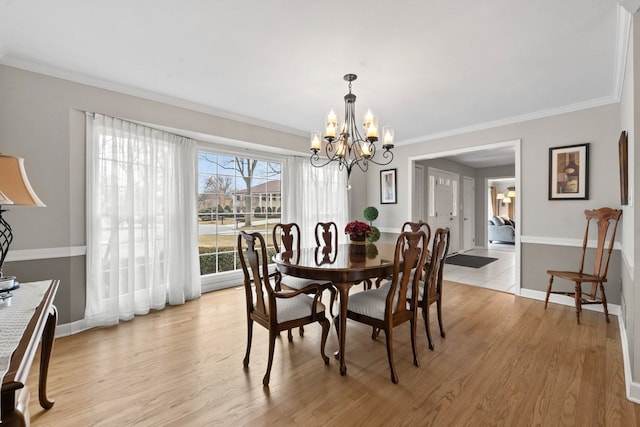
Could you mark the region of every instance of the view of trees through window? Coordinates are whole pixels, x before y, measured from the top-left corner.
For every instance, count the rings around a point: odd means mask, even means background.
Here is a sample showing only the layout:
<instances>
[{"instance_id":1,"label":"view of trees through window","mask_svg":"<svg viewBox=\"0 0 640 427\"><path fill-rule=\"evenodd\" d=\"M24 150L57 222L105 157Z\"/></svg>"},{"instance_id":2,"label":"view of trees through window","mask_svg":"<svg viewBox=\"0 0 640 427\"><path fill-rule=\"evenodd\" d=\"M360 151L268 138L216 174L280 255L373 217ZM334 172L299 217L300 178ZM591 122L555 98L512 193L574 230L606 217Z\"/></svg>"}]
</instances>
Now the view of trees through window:
<instances>
[{"instance_id":1,"label":"view of trees through window","mask_svg":"<svg viewBox=\"0 0 640 427\"><path fill-rule=\"evenodd\" d=\"M241 268L235 247L238 231L256 231L261 232L267 243L269 259L275 252L272 247L271 234L274 225L280 222L281 210L281 189L282 163L276 161L247 158L201 151L198 156L198 217L200 269L202 275L233 270Z\"/></svg>"}]
</instances>

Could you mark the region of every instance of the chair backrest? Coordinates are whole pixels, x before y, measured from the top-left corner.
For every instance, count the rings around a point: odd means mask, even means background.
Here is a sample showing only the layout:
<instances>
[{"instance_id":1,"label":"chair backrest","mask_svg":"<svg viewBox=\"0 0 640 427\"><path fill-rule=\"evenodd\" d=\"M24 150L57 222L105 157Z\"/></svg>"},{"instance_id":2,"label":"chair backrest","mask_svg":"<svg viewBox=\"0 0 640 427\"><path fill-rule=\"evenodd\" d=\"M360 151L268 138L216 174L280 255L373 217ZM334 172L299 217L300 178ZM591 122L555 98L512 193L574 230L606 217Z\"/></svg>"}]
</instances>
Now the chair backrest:
<instances>
[{"instance_id":1,"label":"chair backrest","mask_svg":"<svg viewBox=\"0 0 640 427\"><path fill-rule=\"evenodd\" d=\"M605 207L594 210L585 210L586 221L587 223L583 242L582 255L579 272L583 274L589 233L590 224L593 219L597 225L597 244L595 256L594 275L606 278L611 254L614 244L617 227L623 211ZM591 295L594 296L597 290L597 284L593 282ZM611 232L608 228L613 224Z\"/></svg>"},{"instance_id":2,"label":"chair backrest","mask_svg":"<svg viewBox=\"0 0 640 427\"><path fill-rule=\"evenodd\" d=\"M317 247L323 246L327 247L330 251L337 247L338 243L338 230L337 225L333 222L317 222L315 229L315 238Z\"/></svg>"},{"instance_id":3,"label":"chair backrest","mask_svg":"<svg viewBox=\"0 0 640 427\"><path fill-rule=\"evenodd\" d=\"M416 232L422 230L426 234L426 238L427 246L431 238L431 230L429 224L421 220L417 222L406 221L402 226L401 232L407 231Z\"/></svg>"},{"instance_id":4,"label":"chair backrest","mask_svg":"<svg viewBox=\"0 0 640 427\"><path fill-rule=\"evenodd\" d=\"M422 248L427 248L426 234L420 230L416 232L402 232L397 239L394 254L394 268L391 280L391 286L388 293L386 303L386 312L396 314L407 311L407 289L412 288L412 295L416 295L418 290L419 274L411 274L413 270L421 268L424 265L428 250ZM413 298L411 310L415 309L415 304L418 302ZM393 299L397 299L395 305Z\"/></svg>"},{"instance_id":5,"label":"chair backrest","mask_svg":"<svg viewBox=\"0 0 640 427\"><path fill-rule=\"evenodd\" d=\"M269 317L269 300L273 291L269 278L267 253L264 239L260 233L248 233L240 231L237 238L237 250L244 274L244 285L246 297L247 310L248 314L254 312L260 312L267 320Z\"/></svg>"},{"instance_id":6,"label":"chair backrest","mask_svg":"<svg viewBox=\"0 0 640 427\"><path fill-rule=\"evenodd\" d=\"M426 242L424 247L427 249L431 238L431 231L430 226L425 221L419 220L418 222L414 222L408 221L403 224L401 228L401 232L408 231L412 232L416 232L420 230L426 234ZM425 272L428 266L426 264L424 268ZM424 274L421 269L420 276ZM429 257L424 260L427 262Z\"/></svg>"},{"instance_id":7,"label":"chair backrest","mask_svg":"<svg viewBox=\"0 0 640 427\"><path fill-rule=\"evenodd\" d=\"M300 227L295 223L277 223L272 230L272 238L275 249L277 253L283 252L300 251Z\"/></svg>"},{"instance_id":8,"label":"chair backrest","mask_svg":"<svg viewBox=\"0 0 640 427\"><path fill-rule=\"evenodd\" d=\"M441 294L443 272L446 259L448 253L450 232L449 228L438 228L434 233L430 260L426 272L426 276L424 282L424 294L428 304L433 302L432 298L436 297Z\"/></svg>"}]
</instances>

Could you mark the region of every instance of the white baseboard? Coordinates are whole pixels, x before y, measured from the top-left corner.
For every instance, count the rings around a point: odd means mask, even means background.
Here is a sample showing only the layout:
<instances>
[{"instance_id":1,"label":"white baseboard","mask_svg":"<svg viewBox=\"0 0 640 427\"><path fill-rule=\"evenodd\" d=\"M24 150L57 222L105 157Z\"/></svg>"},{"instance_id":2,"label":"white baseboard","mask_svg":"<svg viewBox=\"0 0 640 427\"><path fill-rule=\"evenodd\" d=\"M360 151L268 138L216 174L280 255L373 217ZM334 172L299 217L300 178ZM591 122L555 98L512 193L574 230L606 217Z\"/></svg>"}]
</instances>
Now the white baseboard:
<instances>
[{"instance_id":1,"label":"white baseboard","mask_svg":"<svg viewBox=\"0 0 640 427\"><path fill-rule=\"evenodd\" d=\"M61 324L57 325L55 334L56 338L64 337L76 334L82 332L86 330L91 329L87 324L86 319L82 319L77 321L65 324Z\"/></svg>"},{"instance_id":2,"label":"white baseboard","mask_svg":"<svg viewBox=\"0 0 640 427\"><path fill-rule=\"evenodd\" d=\"M544 301L546 297L546 291L541 291L522 288L519 293L519 296L537 300ZM551 294L548 302L575 307L575 302L574 298L565 295ZM621 312L621 307L617 304L607 304L609 314L620 316ZM599 304L597 305L584 305L582 309L604 313L603 306Z\"/></svg>"},{"instance_id":3,"label":"white baseboard","mask_svg":"<svg viewBox=\"0 0 640 427\"><path fill-rule=\"evenodd\" d=\"M619 325L623 358L626 389L626 396L629 401L640 404L640 383L634 382L633 383L632 376L630 358L626 329L623 321L618 321Z\"/></svg>"}]
</instances>

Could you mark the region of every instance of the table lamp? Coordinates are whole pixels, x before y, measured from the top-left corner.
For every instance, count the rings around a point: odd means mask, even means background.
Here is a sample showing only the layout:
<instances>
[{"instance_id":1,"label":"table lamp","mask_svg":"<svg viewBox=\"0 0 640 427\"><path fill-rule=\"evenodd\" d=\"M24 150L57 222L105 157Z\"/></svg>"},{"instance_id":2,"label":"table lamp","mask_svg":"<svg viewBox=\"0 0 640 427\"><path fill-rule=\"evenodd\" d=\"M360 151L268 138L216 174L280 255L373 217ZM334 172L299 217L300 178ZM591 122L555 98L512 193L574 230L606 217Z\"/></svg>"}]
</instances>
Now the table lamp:
<instances>
[{"instance_id":1,"label":"table lamp","mask_svg":"<svg viewBox=\"0 0 640 427\"><path fill-rule=\"evenodd\" d=\"M13 238L12 230L10 226L3 217L3 213L7 211L2 209L3 205L26 206L33 206L44 207L45 205L38 197L34 191L28 179L24 165L24 159L22 158L0 154L0 278L4 277L2 270L3 264Z\"/></svg>"}]
</instances>

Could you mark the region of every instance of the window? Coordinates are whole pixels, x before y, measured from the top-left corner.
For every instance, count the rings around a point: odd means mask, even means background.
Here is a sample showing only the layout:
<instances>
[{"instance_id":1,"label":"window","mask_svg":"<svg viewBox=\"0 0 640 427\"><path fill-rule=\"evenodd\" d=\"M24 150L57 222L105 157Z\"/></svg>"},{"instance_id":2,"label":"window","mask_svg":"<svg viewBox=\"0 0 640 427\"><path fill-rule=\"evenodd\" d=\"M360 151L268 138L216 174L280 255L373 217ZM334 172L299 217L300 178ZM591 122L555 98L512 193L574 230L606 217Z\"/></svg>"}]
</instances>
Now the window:
<instances>
[{"instance_id":1,"label":"window","mask_svg":"<svg viewBox=\"0 0 640 427\"><path fill-rule=\"evenodd\" d=\"M272 244L270 236L274 225L280 222L282 194L282 163L278 161L268 160L204 151L199 151L198 156L198 235L200 263L200 273L204 275L234 270L241 268L236 252L236 243L238 231L257 231L263 234L268 245ZM270 245L268 250L269 260L275 252Z\"/></svg>"}]
</instances>

